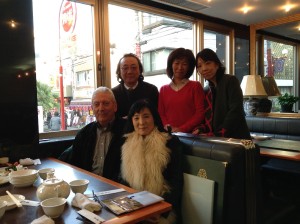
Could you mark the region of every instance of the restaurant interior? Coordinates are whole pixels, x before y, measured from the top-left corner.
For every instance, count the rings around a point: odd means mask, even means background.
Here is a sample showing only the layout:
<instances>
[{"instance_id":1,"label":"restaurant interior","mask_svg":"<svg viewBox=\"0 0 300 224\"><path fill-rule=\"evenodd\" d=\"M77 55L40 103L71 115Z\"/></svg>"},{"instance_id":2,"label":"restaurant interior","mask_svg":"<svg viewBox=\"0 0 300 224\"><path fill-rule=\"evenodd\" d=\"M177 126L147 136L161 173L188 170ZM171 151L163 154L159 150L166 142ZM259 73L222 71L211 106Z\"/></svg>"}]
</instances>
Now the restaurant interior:
<instances>
[{"instance_id":1,"label":"restaurant interior","mask_svg":"<svg viewBox=\"0 0 300 224\"><path fill-rule=\"evenodd\" d=\"M32 0L6 0L0 2L0 106L0 157L8 155L11 162L24 158L46 158L50 157L57 158L66 149L71 146L74 139L74 131L70 136L66 133L62 136L58 135L45 141L41 141L38 125L37 94L35 71ZM296 48L295 58L296 64L295 68L294 95L299 97L300 89L300 3L296 1L252 1L244 4L240 1L232 0L226 1L182 0L178 1L148 0L143 1L135 0L129 0L123 2L162 10L172 14L180 14L222 26L230 27L233 35L241 35L249 41L249 76L260 75L263 69L260 65L262 59L258 55L262 53L260 42L262 36L266 35L275 39L279 38L284 41L293 43ZM271 162L268 154L271 150L261 151L259 159L260 163L259 172L261 187L260 198L263 203L256 207L261 210L256 221L245 221L244 223L278 224L283 223L295 224L300 222L299 208L300 202L297 192L300 186L300 155L300 138L299 127L290 127L299 123L300 117L300 103L295 103L294 113L261 113L256 115L259 121L249 120L249 126L256 122L260 129L262 124L280 141L292 140L298 150L291 150L293 154L291 160L280 150L282 155L275 155ZM123 1L95 0L96 6L100 8L111 2L118 4ZM12 30L10 25L12 19L20 23L20 28ZM98 80L97 85L111 85L102 80ZM257 130L258 135L269 133L266 131ZM230 58L234 58L234 50L230 49ZM101 59L100 64L105 65L108 59ZM211 223L230 223L225 221L215 221ZM260 148L267 148L265 145ZM277 133L278 129L282 133Z\"/></svg>"}]
</instances>

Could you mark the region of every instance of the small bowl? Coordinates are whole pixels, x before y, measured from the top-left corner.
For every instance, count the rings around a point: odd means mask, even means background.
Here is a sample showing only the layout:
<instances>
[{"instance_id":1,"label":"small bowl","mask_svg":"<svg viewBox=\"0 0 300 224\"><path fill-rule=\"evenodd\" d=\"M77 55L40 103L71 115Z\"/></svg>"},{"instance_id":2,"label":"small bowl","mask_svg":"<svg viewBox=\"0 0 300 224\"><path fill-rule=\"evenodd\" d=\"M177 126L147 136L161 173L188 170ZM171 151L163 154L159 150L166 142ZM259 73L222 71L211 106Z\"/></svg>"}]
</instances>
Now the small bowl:
<instances>
[{"instance_id":1,"label":"small bowl","mask_svg":"<svg viewBox=\"0 0 300 224\"><path fill-rule=\"evenodd\" d=\"M47 174L50 173L54 173L55 171L55 169L53 168L44 168L39 170L38 169L38 173L41 178L41 179L46 180L47 178Z\"/></svg>"},{"instance_id":2,"label":"small bowl","mask_svg":"<svg viewBox=\"0 0 300 224\"><path fill-rule=\"evenodd\" d=\"M7 201L1 200L0 201L0 220L4 214L6 210L7 204L8 204Z\"/></svg>"},{"instance_id":3,"label":"small bowl","mask_svg":"<svg viewBox=\"0 0 300 224\"><path fill-rule=\"evenodd\" d=\"M86 190L88 186L89 182L89 180L83 179L78 179L80 180L75 180L70 182L69 184L73 193L84 193Z\"/></svg>"},{"instance_id":4,"label":"small bowl","mask_svg":"<svg viewBox=\"0 0 300 224\"><path fill-rule=\"evenodd\" d=\"M66 202L66 199L64 198L54 197L56 198L51 198L43 200L41 203L42 208L45 214L50 217L52 218L56 218L60 216L63 213Z\"/></svg>"}]
</instances>

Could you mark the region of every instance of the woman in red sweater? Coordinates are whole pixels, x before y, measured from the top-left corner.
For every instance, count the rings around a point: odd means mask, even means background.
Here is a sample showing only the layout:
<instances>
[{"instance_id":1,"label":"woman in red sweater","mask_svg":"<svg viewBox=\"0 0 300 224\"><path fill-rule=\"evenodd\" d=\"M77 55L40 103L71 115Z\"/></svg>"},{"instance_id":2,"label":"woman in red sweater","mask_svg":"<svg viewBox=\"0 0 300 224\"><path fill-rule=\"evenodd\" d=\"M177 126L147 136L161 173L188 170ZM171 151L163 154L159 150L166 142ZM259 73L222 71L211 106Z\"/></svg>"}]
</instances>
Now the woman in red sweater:
<instances>
[{"instance_id":1,"label":"woman in red sweater","mask_svg":"<svg viewBox=\"0 0 300 224\"><path fill-rule=\"evenodd\" d=\"M162 86L160 90L159 97L158 109L165 128L166 129L171 128L171 132L181 132L190 133L202 123L204 119L204 92L201 84L197 81L193 81L189 80L194 71L196 62L194 54L190 49L178 48L171 52L168 58L166 73L171 80L170 84Z\"/></svg>"}]
</instances>

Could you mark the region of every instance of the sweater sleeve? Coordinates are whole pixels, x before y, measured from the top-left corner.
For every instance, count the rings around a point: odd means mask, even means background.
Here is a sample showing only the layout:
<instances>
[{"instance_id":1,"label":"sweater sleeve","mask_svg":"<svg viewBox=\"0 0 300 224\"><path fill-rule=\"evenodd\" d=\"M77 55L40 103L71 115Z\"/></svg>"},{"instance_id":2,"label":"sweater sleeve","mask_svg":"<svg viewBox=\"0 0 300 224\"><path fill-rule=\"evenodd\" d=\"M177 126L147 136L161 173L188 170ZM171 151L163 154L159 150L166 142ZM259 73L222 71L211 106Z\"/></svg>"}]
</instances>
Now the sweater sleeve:
<instances>
[{"instance_id":1,"label":"sweater sleeve","mask_svg":"<svg viewBox=\"0 0 300 224\"><path fill-rule=\"evenodd\" d=\"M179 129L183 132L190 133L196 128L203 122L205 113L204 106L204 92L202 87L200 83L195 81L195 84L193 85L192 98L193 102L195 106L195 110L194 115L188 118L184 124L179 127Z\"/></svg>"},{"instance_id":2,"label":"sweater sleeve","mask_svg":"<svg viewBox=\"0 0 300 224\"><path fill-rule=\"evenodd\" d=\"M166 114L166 111L164 105L165 92L166 86L162 86L160 89L160 90L158 98L158 111L160 115L162 122L164 126L168 124L169 124Z\"/></svg>"}]
</instances>

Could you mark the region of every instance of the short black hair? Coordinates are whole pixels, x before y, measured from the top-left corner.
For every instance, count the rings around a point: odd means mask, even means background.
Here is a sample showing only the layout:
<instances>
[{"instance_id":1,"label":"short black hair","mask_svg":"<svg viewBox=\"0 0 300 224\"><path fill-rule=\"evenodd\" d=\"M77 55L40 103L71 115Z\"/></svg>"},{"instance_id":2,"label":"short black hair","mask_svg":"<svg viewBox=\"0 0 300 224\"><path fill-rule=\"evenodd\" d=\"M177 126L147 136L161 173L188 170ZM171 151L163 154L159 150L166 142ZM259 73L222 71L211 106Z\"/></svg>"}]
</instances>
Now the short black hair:
<instances>
[{"instance_id":1,"label":"short black hair","mask_svg":"<svg viewBox=\"0 0 300 224\"><path fill-rule=\"evenodd\" d=\"M216 73L216 76L217 78L225 73L225 67L221 62L216 53L212 50L208 48L205 48L196 55L196 63L197 63L199 58L201 58L204 62L211 61L212 61L219 65L219 67Z\"/></svg>"},{"instance_id":2,"label":"short black hair","mask_svg":"<svg viewBox=\"0 0 300 224\"><path fill-rule=\"evenodd\" d=\"M136 114L134 113L138 113L142 110L146 108L148 108L153 116L154 122L155 125L160 132L166 132L163 126L163 124L157 109L154 105L147 100L146 99L142 99L135 102L131 107L128 114L127 118L127 122L125 126L124 133L130 133L134 131L134 125L133 127L132 117Z\"/></svg>"},{"instance_id":3,"label":"short black hair","mask_svg":"<svg viewBox=\"0 0 300 224\"><path fill-rule=\"evenodd\" d=\"M181 48L177 48L170 53L167 60L167 66L166 71L167 75L171 80L174 76L172 66L173 62L177 59L187 59L189 66L187 73L185 77L187 79L191 77L194 71L196 63L195 57L193 53L190 49Z\"/></svg>"}]
</instances>

